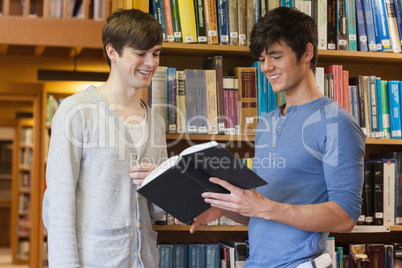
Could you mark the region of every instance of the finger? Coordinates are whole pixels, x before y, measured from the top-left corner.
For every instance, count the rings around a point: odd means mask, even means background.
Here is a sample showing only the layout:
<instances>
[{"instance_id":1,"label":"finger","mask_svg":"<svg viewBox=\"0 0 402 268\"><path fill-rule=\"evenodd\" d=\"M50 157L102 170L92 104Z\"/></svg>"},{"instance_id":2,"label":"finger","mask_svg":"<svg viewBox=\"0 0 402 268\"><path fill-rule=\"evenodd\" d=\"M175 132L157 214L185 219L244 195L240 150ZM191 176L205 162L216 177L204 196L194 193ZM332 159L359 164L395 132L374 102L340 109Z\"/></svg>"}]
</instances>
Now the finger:
<instances>
[{"instance_id":1,"label":"finger","mask_svg":"<svg viewBox=\"0 0 402 268\"><path fill-rule=\"evenodd\" d=\"M143 172L152 171L157 167L156 165L151 163L142 162L138 165L140 166L140 171L145 171Z\"/></svg>"},{"instance_id":2,"label":"finger","mask_svg":"<svg viewBox=\"0 0 402 268\"><path fill-rule=\"evenodd\" d=\"M226 189L230 192L235 192L241 189L237 187L224 180L215 177L211 177L210 180L212 182L221 186Z\"/></svg>"}]
</instances>

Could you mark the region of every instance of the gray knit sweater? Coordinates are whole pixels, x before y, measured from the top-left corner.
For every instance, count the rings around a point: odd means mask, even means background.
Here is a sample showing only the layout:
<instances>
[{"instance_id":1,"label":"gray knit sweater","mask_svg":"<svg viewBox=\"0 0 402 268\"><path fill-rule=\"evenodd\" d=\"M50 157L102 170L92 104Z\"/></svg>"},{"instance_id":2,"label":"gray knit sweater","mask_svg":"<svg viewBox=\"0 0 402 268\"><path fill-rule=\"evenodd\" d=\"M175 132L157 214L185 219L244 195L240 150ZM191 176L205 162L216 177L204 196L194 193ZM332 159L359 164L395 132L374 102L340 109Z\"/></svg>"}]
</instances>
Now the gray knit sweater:
<instances>
[{"instance_id":1,"label":"gray knit sweater","mask_svg":"<svg viewBox=\"0 0 402 268\"><path fill-rule=\"evenodd\" d=\"M121 118L115 113L113 108L93 87L89 88L65 99L58 109L52 122L51 139L46 174L47 188L45 192L43 204L43 221L48 232L49 262L50 268L89 267L158 267L158 251L156 243L157 233L152 230L151 221L161 216L163 212L136 192L129 175L129 169L138 160L142 162L151 162L158 165L167 158L164 123L162 118L147 106L148 139L139 156Z\"/></svg>"}]
</instances>

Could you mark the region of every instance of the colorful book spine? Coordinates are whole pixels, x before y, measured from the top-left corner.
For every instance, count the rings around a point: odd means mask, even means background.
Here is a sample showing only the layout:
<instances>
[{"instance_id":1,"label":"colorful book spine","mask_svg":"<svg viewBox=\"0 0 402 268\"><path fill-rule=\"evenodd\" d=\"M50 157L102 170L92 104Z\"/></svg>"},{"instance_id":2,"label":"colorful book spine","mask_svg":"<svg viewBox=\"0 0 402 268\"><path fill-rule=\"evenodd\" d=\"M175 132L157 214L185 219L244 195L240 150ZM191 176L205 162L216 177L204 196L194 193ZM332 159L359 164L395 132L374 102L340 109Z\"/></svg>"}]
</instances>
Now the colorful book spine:
<instances>
[{"instance_id":1,"label":"colorful book spine","mask_svg":"<svg viewBox=\"0 0 402 268\"><path fill-rule=\"evenodd\" d=\"M387 52L388 52L392 51L390 33L388 25L386 10L384 0L373 0L374 7L377 26L378 31L381 42L382 51Z\"/></svg>"},{"instance_id":2,"label":"colorful book spine","mask_svg":"<svg viewBox=\"0 0 402 268\"><path fill-rule=\"evenodd\" d=\"M394 139L398 139L402 138L401 117L401 110L400 99L399 86L400 82L398 81L388 81L388 98L389 102L390 120L390 128L391 138Z\"/></svg>"},{"instance_id":3,"label":"colorful book spine","mask_svg":"<svg viewBox=\"0 0 402 268\"><path fill-rule=\"evenodd\" d=\"M390 34L392 42L392 47L394 52L397 53L401 52L401 39L399 35L398 28L397 20L396 17L394 7L392 0L385 0L387 9L387 14L390 31Z\"/></svg>"},{"instance_id":4,"label":"colorful book spine","mask_svg":"<svg viewBox=\"0 0 402 268\"><path fill-rule=\"evenodd\" d=\"M195 13L193 1L183 0L178 0L179 11L180 17L180 23L182 32L183 42L186 43L197 43L196 23L195 20Z\"/></svg>"},{"instance_id":5,"label":"colorful book spine","mask_svg":"<svg viewBox=\"0 0 402 268\"><path fill-rule=\"evenodd\" d=\"M167 40L166 39L166 28L164 12L163 7L163 0L153 0L152 3L152 8L154 17L158 20L160 25L161 25L163 33L163 41Z\"/></svg>"},{"instance_id":6,"label":"colorful book spine","mask_svg":"<svg viewBox=\"0 0 402 268\"><path fill-rule=\"evenodd\" d=\"M163 7L165 19L166 33L166 41L169 42L174 42L174 36L173 23L171 7L170 0L162 0Z\"/></svg>"},{"instance_id":7,"label":"colorful book spine","mask_svg":"<svg viewBox=\"0 0 402 268\"><path fill-rule=\"evenodd\" d=\"M198 43L202 43L206 44L208 42L207 37L206 24L205 19L204 4L204 0L194 0L195 17L196 21L196 25L197 33Z\"/></svg>"},{"instance_id":8,"label":"colorful book spine","mask_svg":"<svg viewBox=\"0 0 402 268\"><path fill-rule=\"evenodd\" d=\"M382 48L380 35L379 30L377 25L376 8L375 3L374 5L374 0L370 0L372 9L373 19L373 24L375 36L376 46L377 52L381 52L383 51Z\"/></svg>"},{"instance_id":9,"label":"colorful book spine","mask_svg":"<svg viewBox=\"0 0 402 268\"><path fill-rule=\"evenodd\" d=\"M373 52L377 52L377 47L376 43L374 27L373 12L371 1L372 0L362 0L364 13L365 22L367 38L368 40L368 47L369 51Z\"/></svg>"},{"instance_id":10,"label":"colorful book spine","mask_svg":"<svg viewBox=\"0 0 402 268\"><path fill-rule=\"evenodd\" d=\"M365 25L364 11L363 8L362 0L356 0L356 19L357 17L356 24L357 28L358 46L358 50L361 51L368 51L368 42L366 30Z\"/></svg>"},{"instance_id":11,"label":"colorful book spine","mask_svg":"<svg viewBox=\"0 0 402 268\"><path fill-rule=\"evenodd\" d=\"M381 95L382 115L382 122L383 138L390 138L390 121L389 106L388 95L387 90L388 82L384 80L380 80L381 88Z\"/></svg>"},{"instance_id":12,"label":"colorful book spine","mask_svg":"<svg viewBox=\"0 0 402 268\"><path fill-rule=\"evenodd\" d=\"M268 97L266 84L264 84L264 77L266 77L264 73L262 73L260 63L259 61L251 63L249 67L255 67L257 71L257 88L258 108L258 115L259 119L261 117L268 112Z\"/></svg>"},{"instance_id":13,"label":"colorful book spine","mask_svg":"<svg viewBox=\"0 0 402 268\"><path fill-rule=\"evenodd\" d=\"M180 17L178 5L178 0L170 0L171 11L172 15L172 22L174 34L174 42L178 43L182 43L183 41L182 37L180 21Z\"/></svg>"},{"instance_id":14,"label":"colorful book spine","mask_svg":"<svg viewBox=\"0 0 402 268\"><path fill-rule=\"evenodd\" d=\"M401 8L402 3L398 0L394 0L391 2L393 2L395 13L397 25L399 35L401 43L402 45L402 6Z\"/></svg>"},{"instance_id":15,"label":"colorful book spine","mask_svg":"<svg viewBox=\"0 0 402 268\"><path fill-rule=\"evenodd\" d=\"M216 1L214 0L204 0L204 8L205 20L207 36L207 43L210 44L217 44L219 43L218 32L218 23L217 14Z\"/></svg>"},{"instance_id":16,"label":"colorful book spine","mask_svg":"<svg viewBox=\"0 0 402 268\"><path fill-rule=\"evenodd\" d=\"M229 23L228 4L228 0L217 0L218 21L219 36L219 40L220 44L228 44L229 42Z\"/></svg>"},{"instance_id":17,"label":"colorful book spine","mask_svg":"<svg viewBox=\"0 0 402 268\"><path fill-rule=\"evenodd\" d=\"M376 89L377 101L378 119L378 137L380 138L384 138L383 123L382 106L381 87L381 79L377 77L376 80Z\"/></svg>"},{"instance_id":18,"label":"colorful book spine","mask_svg":"<svg viewBox=\"0 0 402 268\"><path fill-rule=\"evenodd\" d=\"M353 0L346 0L346 9L348 25L348 45L349 51L357 51L357 41L356 20L356 16L355 1Z\"/></svg>"}]
</instances>

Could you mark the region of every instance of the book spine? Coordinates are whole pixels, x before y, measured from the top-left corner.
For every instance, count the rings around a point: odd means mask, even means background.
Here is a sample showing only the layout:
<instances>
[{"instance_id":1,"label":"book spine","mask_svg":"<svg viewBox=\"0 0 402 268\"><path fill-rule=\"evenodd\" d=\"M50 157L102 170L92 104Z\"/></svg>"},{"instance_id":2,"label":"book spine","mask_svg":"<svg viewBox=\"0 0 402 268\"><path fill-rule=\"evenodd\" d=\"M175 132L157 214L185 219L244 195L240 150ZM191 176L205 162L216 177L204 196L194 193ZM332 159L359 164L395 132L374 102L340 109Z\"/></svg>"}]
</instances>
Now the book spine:
<instances>
[{"instance_id":1,"label":"book spine","mask_svg":"<svg viewBox=\"0 0 402 268\"><path fill-rule=\"evenodd\" d=\"M372 10L371 0L362 0L364 13L365 22L367 38L368 40L368 47L369 51L374 52L378 51L377 50L375 35L374 28L373 14Z\"/></svg>"},{"instance_id":2,"label":"book spine","mask_svg":"<svg viewBox=\"0 0 402 268\"><path fill-rule=\"evenodd\" d=\"M398 28L394 7L392 0L384 0L386 1L387 13L388 21L390 30L390 34L392 42L392 47L394 52L397 53L401 52L401 39L399 35Z\"/></svg>"},{"instance_id":3,"label":"book spine","mask_svg":"<svg viewBox=\"0 0 402 268\"><path fill-rule=\"evenodd\" d=\"M196 123L197 107L197 97L196 86L195 82L196 82L195 78L196 74L195 75L195 70L192 70L188 69L190 70L185 70L185 80L186 100L187 132L190 134L197 134L198 131Z\"/></svg>"},{"instance_id":4,"label":"book spine","mask_svg":"<svg viewBox=\"0 0 402 268\"><path fill-rule=\"evenodd\" d=\"M206 106L208 122L208 134L218 134L218 124L217 103L217 94L216 85L217 87L216 78L216 71L214 70L205 70L206 76L206 99L207 101Z\"/></svg>"},{"instance_id":5,"label":"book spine","mask_svg":"<svg viewBox=\"0 0 402 268\"><path fill-rule=\"evenodd\" d=\"M240 118L241 108L241 104L239 101L239 80L236 76L234 79L233 77L233 88L234 94L233 92L234 100L234 119L235 135L240 135Z\"/></svg>"},{"instance_id":6,"label":"book spine","mask_svg":"<svg viewBox=\"0 0 402 268\"><path fill-rule=\"evenodd\" d=\"M186 244L174 244L174 266L172 266L176 268L183 267L188 267L188 245Z\"/></svg>"},{"instance_id":7,"label":"book spine","mask_svg":"<svg viewBox=\"0 0 402 268\"><path fill-rule=\"evenodd\" d=\"M229 77L224 77L223 79L224 99L224 124L225 128L224 133L226 135L230 135L230 131L231 123L232 123L230 119L230 107L233 107L232 103L230 101L230 97L229 93L233 88L233 79Z\"/></svg>"},{"instance_id":8,"label":"book spine","mask_svg":"<svg viewBox=\"0 0 402 268\"><path fill-rule=\"evenodd\" d=\"M338 0L337 3L338 24L337 39L337 49L340 50L348 50L348 41L347 43L348 37L348 25L346 11L346 3L344 3L348 0Z\"/></svg>"},{"instance_id":9,"label":"book spine","mask_svg":"<svg viewBox=\"0 0 402 268\"><path fill-rule=\"evenodd\" d=\"M337 39L337 11L337 1L335 0L327 0L328 15L327 18L328 19L327 26L327 46L328 50L334 50L336 49Z\"/></svg>"},{"instance_id":10,"label":"book spine","mask_svg":"<svg viewBox=\"0 0 402 268\"><path fill-rule=\"evenodd\" d=\"M390 128L391 138L396 139L402 138L401 119L400 93L399 92L399 81L388 81L388 99L389 103L390 119Z\"/></svg>"},{"instance_id":11,"label":"book spine","mask_svg":"<svg viewBox=\"0 0 402 268\"><path fill-rule=\"evenodd\" d=\"M207 100L206 77L206 70L196 70L195 72L196 78L195 76L196 92L196 119L194 120L197 127L197 133L200 134L207 134L208 132L208 127L207 104Z\"/></svg>"},{"instance_id":12,"label":"book spine","mask_svg":"<svg viewBox=\"0 0 402 268\"><path fill-rule=\"evenodd\" d=\"M383 190L384 196L383 205L384 203L384 225L389 226L393 226L395 223L395 178L396 171L395 166L395 159L384 159L384 186Z\"/></svg>"},{"instance_id":13,"label":"book spine","mask_svg":"<svg viewBox=\"0 0 402 268\"><path fill-rule=\"evenodd\" d=\"M174 42L174 36L173 23L171 7L170 0L163 0L163 5L165 18L166 30L166 41L169 42Z\"/></svg>"},{"instance_id":14,"label":"book spine","mask_svg":"<svg viewBox=\"0 0 402 268\"><path fill-rule=\"evenodd\" d=\"M151 106L153 110L161 115L164 120L165 124L165 130L168 131L168 109L166 108L168 101L168 87L167 89L168 81L168 68L164 66L159 66L155 74L152 79L152 87L151 91L152 91Z\"/></svg>"},{"instance_id":15,"label":"book spine","mask_svg":"<svg viewBox=\"0 0 402 268\"><path fill-rule=\"evenodd\" d=\"M208 44L217 44L219 43L218 36L218 27L217 16L216 1L214 0L204 0L204 6L205 20L207 36L207 40Z\"/></svg>"},{"instance_id":16,"label":"book spine","mask_svg":"<svg viewBox=\"0 0 402 268\"><path fill-rule=\"evenodd\" d=\"M205 17L204 6L204 0L194 0L194 5L196 24L198 43L202 43L206 44L208 42L207 38Z\"/></svg>"},{"instance_id":17,"label":"book spine","mask_svg":"<svg viewBox=\"0 0 402 268\"><path fill-rule=\"evenodd\" d=\"M238 26L239 40L239 44L240 46L244 46L247 45L247 22L246 17L247 19L246 10L246 0L238 0Z\"/></svg>"},{"instance_id":18,"label":"book spine","mask_svg":"<svg viewBox=\"0 0 402 268\"><path fill-rule=\"evenodd\" d=\"M246 1L246 41L247 45L250 45L250 38L252 29L255 23L256 17L256 10L255 1L253 0L248 0L250 1Z\"/></svg>"},{"instance_id":19,"label":"book spine","mask_svg":"<svg viewBox=\"0 0 402 268\"><path fill-rule=\"evenodd\" d=\"M187 132L186 127L187 116L186 109L186 105L185 84L185 72L183 71L177 71L176 73L177 87L177 132L180 133L185 133Z\"/></svg>"},{"instance_id":20,"label":"book spine","mask_svg":"<svg viewBox=\"0 0 402 268\"><path fill-rule=\"evenodd\" d=\"M401 44L402 44L402 9L401 5L402 3L397 0L393 0L392 2L393 2L395 13L397 25L399 35Z\"/></svg>"},{"instance_id":21,"label":"book spine","mask_svg":"<svg viewBox=\"0 0 402 268\"><path fill-rule=\"evenodd\" d=\"M166 39L166 27L164 15L163 6L163 0L153 0L152 3L152 8L154 17L157 19L162 28L163 34L163 41L167 40Z\"/></svg>"},{"instance_id":22,"label":"book spine","mask_svg":"<svg viewBox=\"0 0 402 268\"><path fill-rule=\"evenodd\" d=\"M366 31L365 26L364 12L362 2L362 0L356 0L356 16L357 20L356 22L357 28L358 46L358 50L361 51L368 51L368 43Z\"/></svg>"},{"instance_id":23,"label":"book spine","mask_svg":"<svg viewBox=\"0 0 402 268\"><path fill-rule=\"evenodd\" d=\"M347 19L348 21L348 35L349 51L357 51L357 40L356 21L356 16L355 1L353 0L346 0Z\"/></svg>"},{"instance_id":24,"label":"book spine","mask_svg":"<svg viewBox=\"0 0 402 268\"><path fill-rule=\"evenodd\" d=\"M174 36L174 42L178 43L182 43L183 42L180 23L180 18L178 4L178 0L170 0L171 11L172 15L172 21Z\"/></svg>"},{"instance_id":25,"label":"book spine","mask_svg":"<svg viewBox=\"0 0 402 268\"><path fill-rule=\"evenodd\" d=\"M239 80L239 92L238 92L240 108L240 125L242 128L240 131L241 134L249 134L254 133L257 125L258 112L257 103L257 86L256 69L253 67L236 67L234 70L235 75Z\"/></svg>"},{"instance_id":26,"label":"book spine","mask_svg":"<svg viewBox=\"0 0 402 268\"><path fill-rule=\"evenodd\" d=\"M183 42L186 43L197 43L197 38L196 27L194 6L193 1L183 0L178 0L179 11L180 17L180 23L182 31Z\"/></svg>"},{"instance_id":27,"label":"book spine","mask_svg":"<svg viewBox=\"0 0 402 268\"><path fill-rule=\"evenodd\" d=\"M228 44L229 42L229 25L228 4L228 0L217 0L218 19L219 39L220 44Z\"/></svg>"},{"instance_id":28,"label":"book spine","mask_svg":"<svg viewBox=\"0 0 402 268\"><path fill-rule=\"evenodd\" d=\"M176 133L177 131L177 112L176 114L177 101L176 99L177 95L176 72L176 68L174 68L170 67L169 69L168 67L168 123L168 132L171 133Z\"/></svg>"},{"instance_id":29,"label":"book spine","mask_svg":"<svg viewBox=\"0 0 402 268\"><path fill-rule=\"evenodd\" d=\"M373 25L375 37L376 44L376 48L377 52L382 52L381 37L380 38L379 28L377 24L376 9L376 7L374 3L374 0L370 0L371 4L373 19Z\"/></svg>"},{"instance_id":30,"label":"book spine","mask_svg":"<svg viewBox=\"0 0 402 268\"><path fill-rule=\"evenodd\" d=\"M364 109L365 117L366 133L366 137L371 137L371 123L370 108L371 110L370 103L370 93L369 76L363 76L363 85L364 95L364 99L365 111Z\"/></svg>"},{"instance_id":31,"label":"book spine","mask_svg":"<svg viewBox=\"0 0 402 268\"><path fill-rule=\"evenodd\" d=\"M384 184L384 165L383 161L374 161L373 167L374 199L374 225L383 225L384 215L384 206L383 202L384 198L384 194L383 190Z\"/></svg>"},{"instance_id":32,"label":"book spine","mask_svg":"<svg viewBox=\"0 0 402 268\"><path fill-rule=\"evenodd\" d=\"M327 0L317 0L317 11L318 9L317 15L317 19L318 39L318 49L325 50L327 49L327 31L328 25L327 27L328 21Z\"/></svg>"},{"instance_id":33,"label":"book spine","mask_svg":"<svg viewBox=\"0 0 402 268\"><path fill-rule=\"evenodd\" d=\"M228 6L229 25L230 45L239 45L239 41L238 22L238 1L236 0L227 0Z\"/></svg>"},{"instance_id":34,"label":"book spine","mask_svg":"<svg viewBox=\"0 0 402 268\"><path fill-rule=\"evenodd\" d=\"M384 0L373 0L373 2L375 9L375 14L377 26L381 42L382 51L387 52L392 51L390 35L388 24L386 11L385 4Z\"/></svg>"},{"instance_id":35,"label":"book spine","mask_svg":"<svg viewBox=\"0 0 402 268\"><path fill-rule=\"evenodd\" d=\"M381 88L381 80L380 78L376 78L376 90L377 100L378 118L378 137L380 138L384 138L383 123L382 105Z\"/></svg>"},{"instance_id":36,"label":"book spine","mask_svg":"<svg viewBox=\"0 0 402 268\"><path fill-rule=\"evenodd\" d=\"M370 102L369 100L370 105L371 125L371 138L379 138L378 117L378 108L377 104L378 104L377 98L376 77L374 76L369 76L369 90Z\"/></svg>"},{"instance_id":37,"label":"book spine","mask_svg":"<svg viewBox=\"0 0 402 268\"><path fill-rule=\"evenodd\" d=\"M381 95L382 115L382 121L383 137L386 138L390 138L390 122L389 105L387 87L387 81L381 80L380 85L381 83Z\"/></svg>"}]
</instances>

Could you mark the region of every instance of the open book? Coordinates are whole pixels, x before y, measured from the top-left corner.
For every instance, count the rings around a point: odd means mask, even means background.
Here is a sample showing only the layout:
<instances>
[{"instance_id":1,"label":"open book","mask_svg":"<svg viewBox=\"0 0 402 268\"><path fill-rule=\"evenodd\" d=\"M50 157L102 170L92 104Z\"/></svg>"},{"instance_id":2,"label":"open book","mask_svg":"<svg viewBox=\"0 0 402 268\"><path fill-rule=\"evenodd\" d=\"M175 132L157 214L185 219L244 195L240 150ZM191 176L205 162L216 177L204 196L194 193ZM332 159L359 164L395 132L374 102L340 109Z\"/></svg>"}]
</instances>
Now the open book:
<instances>
[{"instance_id":1,"label":"open book","mask_svg":"<svg viewBox=\"0 0 402 268\"><path fill-rule=\"evenodd\" d=\"M171 157L164 162L147 177L138 191L142 195L182 222L187 223L203 212L210 208L210 204L205 203L201 195L204 192L212 192L227 193L228 191L222 187L209 181L209 177L216 177L225 180L238 187L245 189L249 189L261 186L267 184L264 180L247 167L244 163L216 142L214 141L192 146L184 150L179 155Z\"/></svg>"}]
</instances>

